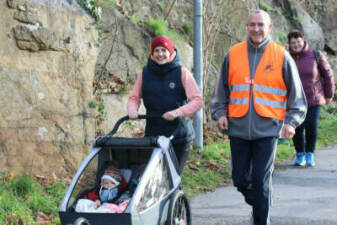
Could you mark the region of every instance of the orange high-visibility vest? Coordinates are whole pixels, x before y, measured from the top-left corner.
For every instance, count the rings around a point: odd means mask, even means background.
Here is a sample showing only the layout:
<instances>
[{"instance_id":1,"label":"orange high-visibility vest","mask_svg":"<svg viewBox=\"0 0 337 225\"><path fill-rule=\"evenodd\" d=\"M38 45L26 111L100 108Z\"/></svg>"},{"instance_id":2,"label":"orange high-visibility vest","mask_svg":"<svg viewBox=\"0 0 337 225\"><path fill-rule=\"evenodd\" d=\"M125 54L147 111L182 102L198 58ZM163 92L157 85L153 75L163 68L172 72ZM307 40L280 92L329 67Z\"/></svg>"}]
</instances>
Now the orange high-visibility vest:
<instances>
[{"instance_id":1,"label":"orange high-visibility vest","mask_svg":"<svg viewBox=\"0 0 337 225\"><path fill-rule=\"evenodd\" d=\"M282 73L285 51L283 47L271 41L267 46L256 69L253 81L250 78L250 74L248 56L248 43L245 41L233 46L229 52L229 66L228 83L230 91L228 110L228 117L243 117L248 112L249 108L250 93L252 92L253 96L253 104L256 111L261 117L274 118L280 120L284 120L286 110L287 90L283 78Z\"/></svg>"}]
</instances>

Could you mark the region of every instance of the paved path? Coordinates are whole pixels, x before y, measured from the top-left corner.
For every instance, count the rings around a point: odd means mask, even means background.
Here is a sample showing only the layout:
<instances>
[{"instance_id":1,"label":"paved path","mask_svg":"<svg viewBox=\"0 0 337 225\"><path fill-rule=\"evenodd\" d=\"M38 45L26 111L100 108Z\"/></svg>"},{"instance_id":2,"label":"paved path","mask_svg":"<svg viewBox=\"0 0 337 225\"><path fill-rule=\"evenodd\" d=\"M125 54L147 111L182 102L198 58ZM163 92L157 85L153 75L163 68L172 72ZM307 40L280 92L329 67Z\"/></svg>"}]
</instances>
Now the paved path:
<instances>
[{"instance_id":1,"label":"paved path","mask_svg":"<svg viewBox=\"0 0 337 225\"><path fill-rule=\"evenodd\" d=\"M271 209L271 225L337 225L337 145L323 148L316 152L316 166L313 168L300 168L292 166L292 162L290 162L277 166L273 176L273 205ZM218 189L214 192L198 196L191 201L192 215L192 225L249 225L251 208L245 204L242 196L233 186L229 186Z\"/></svg>"}]
</instances>

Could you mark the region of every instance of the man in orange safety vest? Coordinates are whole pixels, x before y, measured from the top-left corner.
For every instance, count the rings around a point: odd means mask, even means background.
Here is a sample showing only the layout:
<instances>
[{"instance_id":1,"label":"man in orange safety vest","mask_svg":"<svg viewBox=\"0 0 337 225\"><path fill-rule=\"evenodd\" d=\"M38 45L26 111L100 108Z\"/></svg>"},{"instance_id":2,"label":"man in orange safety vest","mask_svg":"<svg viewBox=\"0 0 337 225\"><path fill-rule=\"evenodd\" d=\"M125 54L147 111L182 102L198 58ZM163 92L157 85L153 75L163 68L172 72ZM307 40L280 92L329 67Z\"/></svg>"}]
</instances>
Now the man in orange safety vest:
<instances>
[{"instance_id":1,"label":"man in orange safety vest","mask_svg":"<svg viewBox=\"0 0 337 225\"><path fill-rule=\"evenodd\" d=\"M247 40L232 46L224 59L218 81L213 91L211 102L211 110L212 118L217 121L218 128L228 134L230 141L232 173L233 184L244 196L246 203L252 206L254 225L270 225L269 213L271 200L271 177L274 166L274 159L278 137L292 138L295 133L295 128L301 124L305 118L307 107L306 100L296 66L288 52L281 46L272 41L269 35L271 31L272 26L269 14L261 9L250 12L246 26L248 36Z\"/></svg>"}]
</instances>

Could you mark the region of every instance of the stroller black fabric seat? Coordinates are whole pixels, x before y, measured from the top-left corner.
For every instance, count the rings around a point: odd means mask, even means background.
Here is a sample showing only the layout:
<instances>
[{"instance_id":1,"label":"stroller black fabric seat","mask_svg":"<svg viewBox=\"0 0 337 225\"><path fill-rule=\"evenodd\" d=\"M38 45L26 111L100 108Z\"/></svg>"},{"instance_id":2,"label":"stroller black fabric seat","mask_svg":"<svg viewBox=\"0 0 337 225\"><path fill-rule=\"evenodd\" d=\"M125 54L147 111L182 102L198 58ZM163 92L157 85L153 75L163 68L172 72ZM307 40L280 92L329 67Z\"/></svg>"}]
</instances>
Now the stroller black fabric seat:
<instances>
[{"instance_id":1,"label":"stroller black fabric seat","mask_svg":"<svg viewBox=\"0 0 337 225\"><path fill-rule=\"evenodd\" d=\"M119 147L125 146L130 147L134 146L137 147L156 147L158 146L157 137L153 137L133 138L126 138L107 136L102 136L97 138L95 142L94 147L110 147L114 146Z\"/></svg>"}]
</instances>

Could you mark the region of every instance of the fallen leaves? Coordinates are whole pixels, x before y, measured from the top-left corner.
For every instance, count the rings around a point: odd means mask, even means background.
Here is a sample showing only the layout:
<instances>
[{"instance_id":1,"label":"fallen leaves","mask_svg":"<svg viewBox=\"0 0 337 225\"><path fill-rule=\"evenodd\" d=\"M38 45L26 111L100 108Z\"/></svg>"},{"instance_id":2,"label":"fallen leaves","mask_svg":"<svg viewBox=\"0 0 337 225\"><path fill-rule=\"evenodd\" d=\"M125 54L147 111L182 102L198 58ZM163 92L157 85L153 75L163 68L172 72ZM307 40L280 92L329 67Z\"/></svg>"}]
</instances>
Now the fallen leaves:
<instances>
[{"instance_id":1,"label":"fallen leaves","mask_svg":"<svg viewBox=\"0 0 337 225\"><path fill-rule=\"evenodd\" d=\"M198 186L195 188L202 192L207 192L214 191L212 190L214 189L205 187L199 186Z\"/></svg>"},{"instance_id":2,"label":"fallen leaves","mask_svg":"<svg viewBox=\"0 0 337 225\"><path fill-rule=\"evenodd\" d=\"M97 80L93 82L93 86L96 90L100 90L103 94L113 94L118 93L125 88L126 82L117 76L113 74L108 74L105 78L97 81Z\"/></svg>"},{"instance_id":3,"label":"fallen leaves","mask_svg":"<svg viewBox=\"0 0 337 225\"><path fill-rule=\"evenodd\" d=\"M55 216L53 215L47 215L42 212L38 212L36 218L36 223L40 225L51 225L55 224L54 221L53 222ZM12 215L7 217L7 225L26 225L26 223L20 218L16 218L18 217L15 211Z\"/></svg>"},{"instance_id":4,"label":"fallen leaves","mask_svg":"<svg viewBox=\"0 0 337 225\"><path fill-rule=\"evenodd\" d=\"M52 173L52 175L50 176L35 175L35 178L40 185L43 186L51 185L59 181L62 181L68 183L66 184L70 184L72 179L70 177L66 177L62 179L58 178L55 174L56 173Z\"/></svg>"},{"instance_id":5,"label":"fallen leaves","mask_svg":"<svg viewBox=\"0 0 337 225\"><path fill-rule=\"evenodd\" d=\"M7 224L10 225L25 225L25 224L21 218L17 218L17 215L15 211L12 215L7 216L6 221L7 219Z\"/></svg>"},{"instance_id":6,"label":"fallen leaves","mask_svg":"<svg viewBox=\"0 0 337 225\"><path fill-rule=\"evenodd\" d=\"M187 167L192 170L194 171L198 171L200 167L203 167L203 169L207 169L215 171L217 171L221 170L223 166L222 167L219 163L209 160L201 162L200 160L195 159L195 160L187 162Z\"/></svg>"},{"instance_id":7,"label":"fallen leaves","mask_svg":"<svg viewBox=\"0 0 337 225\"><path fill-rule=\"evenodd\" d=\"M189 169L196 171L200 169L195 165L190 163L189 163L187 165Z\"/></svg>"},{"instance_id":8,"label":"fallen leaves","mask_svg":"<svg viewBox=\"0 0 337 225\"><path fill-rule=\"evenodd\" d=\"M134 128L132 131L132 138L137 138L144 137L145 133L145 130L143 129L138 128Z\"/></svg>"},{"instance_id":9,"label":"fallen leaves","mask_svg":"<svg viewBox=\"0 0 337 225\"><path fill-rule=\"evenodd\" d=\"M51 176L49 176L35 175L36 180L40 183L40 185L44 186L55 183L58 179L54 173L53 172Z\"/></svg>"},{"instance_id":10,"label":"fallen leaves","mask_svg":"<svg viewBox=\"0 0 337 225\"><path fill-rule=\"evenodd\" d=\"M36 218L38 224L42 225L46 225L53 224L54 215L49 215L49 216L45 214L42 212L38 212L37 216L37 220Z\"/></svg>"},{"instance_id":11,"label":"fallen leaves","mask_svg":"<svg viewBox=\"0 0 337 225\"><path fill-rule=\"evenodd\" d=\"M205 167L209 168L210 170L219 171L221 167L216 163L212 161L208 161L206 162L205 163Z\"/></svg>"},{"instance_id":12,"label":"fallen leaves","mask_svg":"<svg viewBox=\"0 0 337 225\"><path fill-rule=\"evenodd\" d=\"M119 7L121 7L121 1L119 0L115 0L115 4Z\"/></svg>"},{"instance_id":13,"label":"fallen leaves","mask_svg":"<svg viewBox=\"0 0 337 225\"><path fill-rule=\"evenodd\" d=\"M228 139L228 136L217 130L213 130L209 129L205 126L204 125L203 132L204 141L206 145L209 144L213 143L222 142L227 139Z\"/></svg>"}]
</instances>

